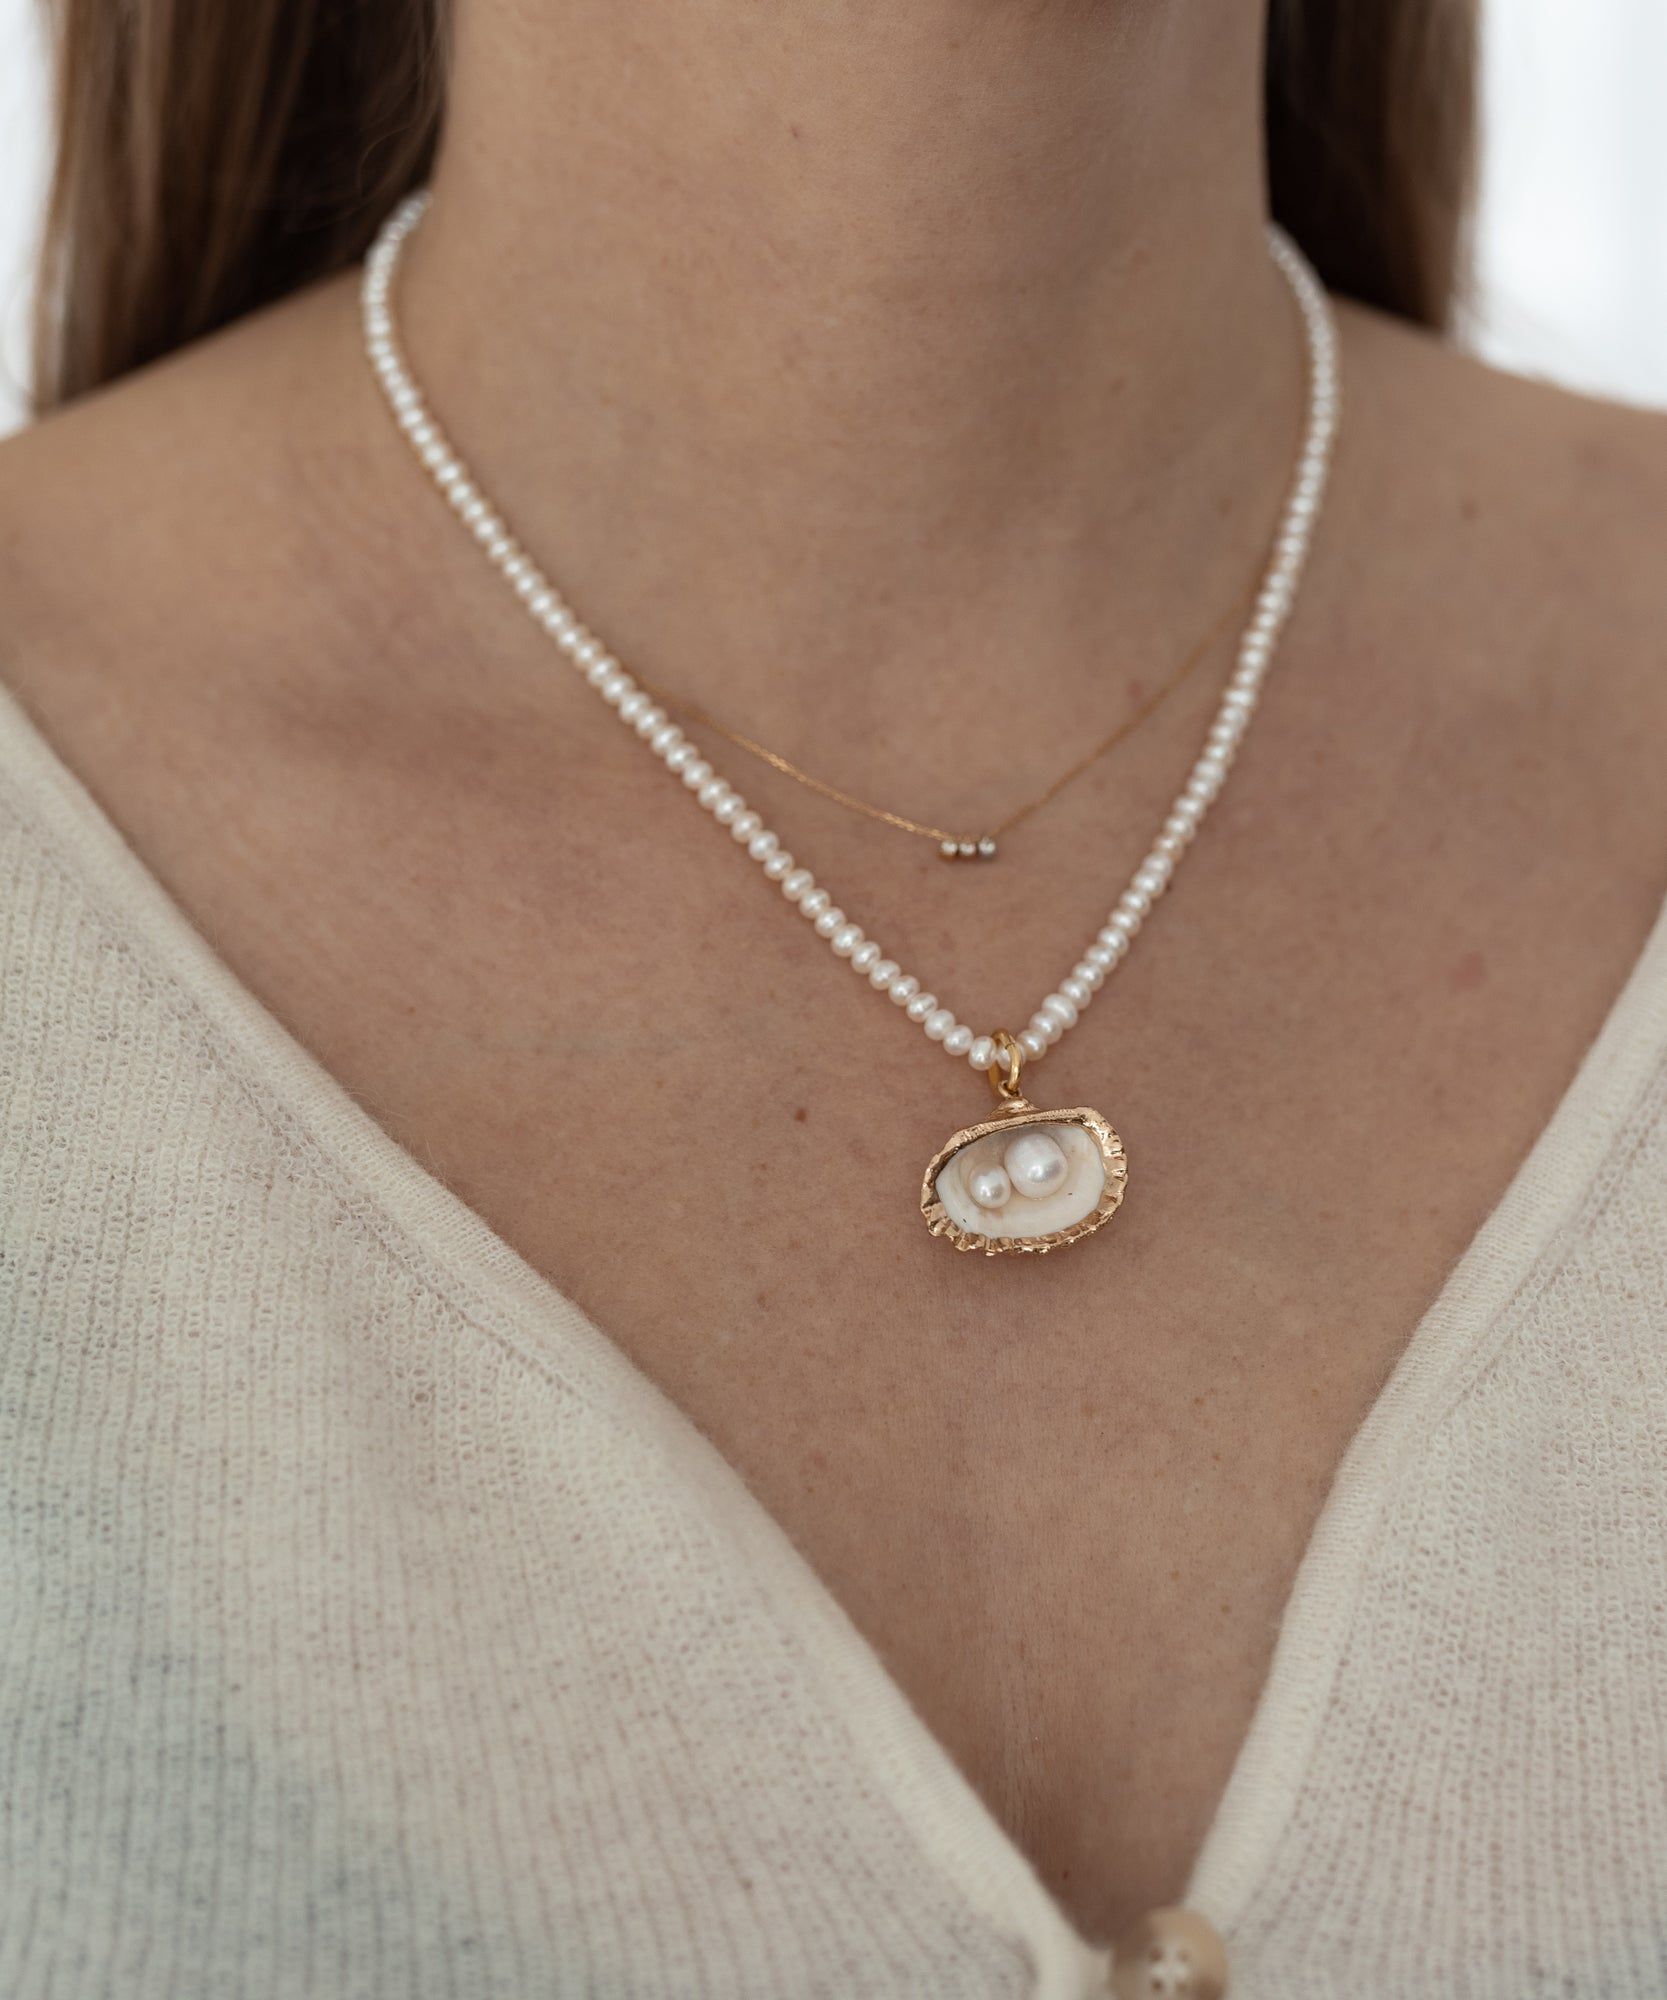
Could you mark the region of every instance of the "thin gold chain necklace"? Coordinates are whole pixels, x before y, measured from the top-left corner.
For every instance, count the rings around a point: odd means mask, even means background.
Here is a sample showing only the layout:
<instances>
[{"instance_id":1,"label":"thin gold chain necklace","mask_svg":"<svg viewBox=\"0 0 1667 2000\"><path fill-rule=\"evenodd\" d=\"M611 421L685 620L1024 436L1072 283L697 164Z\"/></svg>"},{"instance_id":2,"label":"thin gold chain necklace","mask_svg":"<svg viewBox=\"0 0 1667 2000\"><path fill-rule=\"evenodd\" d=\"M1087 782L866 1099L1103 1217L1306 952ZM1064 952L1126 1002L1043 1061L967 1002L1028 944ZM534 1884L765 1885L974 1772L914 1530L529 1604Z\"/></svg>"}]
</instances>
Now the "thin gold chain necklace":
<instances>
[{"instance_id":1,"label":"thin gold chain necklace","mask_svg":"<svg viewBox=\"0 0 1667 2000\"><path fill-rule=\"evenodd\" d=\"M637 674L637 686L665 708L740 749L802 787L850 811L905 834L932 842L945 859L996 859L999 842L1135 733L1181 686L1245 610L1244 603L1233 604L1157 688L1142 699L1112 731L1034 797L981 834L968 837L867 802L806 771L757 740L725 724L688 699L660 689Z\"/></svg>"},{"instance_id":2,"label":"thin gold chain necklace","mask_svg":"<svg viewBox=\"0 0 1667 2000\"><path fill-rule=\"evenodd\" d=\"M1269 231L1269 252L1291 290L1307 351L1308 396L1296 469L1230 675L1198 755L1147 855L1077 964L1045 995L1025 1030L975 1033L852 921L652 695L586 626L488 499L435 419L402 351L394 315L394 282L402 246L421 219L428 197L419 192L391 215L366 261L361 292L365 352L394 420L438 492L542 631L666 772L673 775L843 963L923 1030L926 1040L986 1077L997 1101L992 1119L955 1132L924 1170L918 1204L928 1231L959 1249L986 1254L1042 1253L1083 1239L1107 1222L1123 1200L1128 1170L1124 1145L1102 1114L1090 1108L1039 1109L1022 1096L1020 1074L1071 1029L1124 958L1228 777L1293 605L1325 492L1340 409L1337 339L1325 290L1297 247L1277 227Z\"/></svg>"}]
</instances>

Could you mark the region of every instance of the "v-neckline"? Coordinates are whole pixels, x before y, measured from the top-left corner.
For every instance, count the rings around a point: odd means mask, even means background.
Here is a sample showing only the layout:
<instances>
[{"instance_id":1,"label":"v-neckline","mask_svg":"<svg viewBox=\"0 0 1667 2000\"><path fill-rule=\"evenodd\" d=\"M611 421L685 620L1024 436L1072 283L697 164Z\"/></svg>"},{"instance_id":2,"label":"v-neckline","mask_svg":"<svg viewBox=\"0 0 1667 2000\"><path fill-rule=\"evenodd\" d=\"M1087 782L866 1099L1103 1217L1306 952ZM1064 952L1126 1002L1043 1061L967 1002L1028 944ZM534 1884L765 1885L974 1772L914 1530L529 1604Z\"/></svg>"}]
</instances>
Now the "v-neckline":
<instances>
[{"instance_id":1,"label":"v-neckline","mask_svg":"<svg viewBox=\"0 0 1667 2000\"><path fill-rule=\"evenodd\" d=\"M103 893L124 931L139 935L224 1041L401 1240L468 1293L483 1330L562 1379L628 1429L667 1437L691 1506L716 1494L736 1554L861 1725L845 1718L890 1789L889 1802L974 1904L1017 1927L1037 1963L1037 1995L1077 1995L1104 1952L1081 1935L806 1559L725 1458L599 1326L386 1132L222 960L10 691L0 684L0 742L60 843ZM1399 1481L1417 1476L1416 1448L1491 1351L1490 1335L1595 1172L1637 1085L1639 1051L1667 1044L1667 908L1663 911L1550 1119L1413 1332L1390 1377L1347 1447L1296 1572L1263 1690L1190 1876L1184 1900L1229 1937L1251 1904L1298 1800L1367 1566L1374 1530Z\"/></svg>"}]
</instances>

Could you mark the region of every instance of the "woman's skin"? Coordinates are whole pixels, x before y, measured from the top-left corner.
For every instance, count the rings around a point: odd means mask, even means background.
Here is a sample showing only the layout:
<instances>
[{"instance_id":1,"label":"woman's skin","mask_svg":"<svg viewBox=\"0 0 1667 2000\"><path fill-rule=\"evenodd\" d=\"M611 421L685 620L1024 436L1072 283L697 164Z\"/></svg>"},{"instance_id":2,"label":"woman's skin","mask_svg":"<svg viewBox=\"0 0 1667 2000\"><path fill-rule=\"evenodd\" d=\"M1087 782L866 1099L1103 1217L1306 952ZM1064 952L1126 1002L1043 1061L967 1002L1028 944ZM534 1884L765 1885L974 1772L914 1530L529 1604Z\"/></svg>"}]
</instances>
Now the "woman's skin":
<instances>
[{"instance_id":1,"label":"woman's skin","mask_svg":"<svg viewBox=\"0 0 1667 2000\"><path fill-rule=\"evenodd\" d=\"M1344 308L1345 433L1309 579L1240 764L1173 890L1091 1012L1032 1078L1041 1102L1099 1105L1129 1142L1132 1191L1110 1230L1046 1261L962 1259L925 1236L915 1202L923 1162L988 1093L843 969L558 660L436 500L387 422L359 353L351 280L285 305L49 421L0 450L0 618L6 674L48 735L237 974L401 1142L603 1327L709 1436L783 1525L1073 1916L1095 1934L1182 1891L1266 1678L1280 1614L1340 1456L1432 1297L1545 1122L1637 955L1666 888L1667 423L1494 376L1397 323ZM405 287L411 352L440 412L521 533L625 660L866 797L976 828L1045 786L1245 592L1274 521L1301 414L1300 343L1260 235L1257 10L1166 0L809 0L786 15L733 0L462 0L452 133ZM1187 769L1229 660L1225 646L1174 701L981 867L959 867L730 758L730 773L855 916L976 1026L1021 1025L1116 897Z\"/></svg>"}]
</instances>

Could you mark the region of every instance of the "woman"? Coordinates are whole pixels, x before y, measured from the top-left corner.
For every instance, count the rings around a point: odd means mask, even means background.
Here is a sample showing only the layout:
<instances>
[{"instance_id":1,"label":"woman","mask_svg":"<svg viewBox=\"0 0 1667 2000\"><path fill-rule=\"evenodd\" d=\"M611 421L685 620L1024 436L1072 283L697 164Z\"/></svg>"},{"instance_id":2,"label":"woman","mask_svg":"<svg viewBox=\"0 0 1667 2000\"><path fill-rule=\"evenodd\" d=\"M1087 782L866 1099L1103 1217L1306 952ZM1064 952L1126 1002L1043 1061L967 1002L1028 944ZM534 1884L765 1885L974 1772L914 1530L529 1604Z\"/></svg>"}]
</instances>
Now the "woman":
<instances>
[{"instance_id":1,"label":"woman","mask_svg":"<svg viewBox=\"0 0 1667 2000\"><path fill-rule=\"evenodd\" d=\"M1265 61L1258 10L1105 0L1037 7L467 0L333 10L68 3L38 425L0 451L5 673L4 1470L8 1602L0 1990L25 1995L838 1995L1631 1996L1666 1992L1667 962L1662 422L1491 375L1440 342L1459 276L1470 21L1438 0L1279 7ZM1327 483L1326 313L1268 253L1264 154L1276 212L1333 290L1343 414ZM929 1046L907 964L964 1003L989 1081ZM806 862L854 907L841 967L778 892ZM1024 1200L1076 1202L1044 1255L977 1255ZM356 258L415 185L432 201L373 267L364 347ZM1088 1118L1008 1128L1013 1095Z\"/></svg>"}]
</instances>

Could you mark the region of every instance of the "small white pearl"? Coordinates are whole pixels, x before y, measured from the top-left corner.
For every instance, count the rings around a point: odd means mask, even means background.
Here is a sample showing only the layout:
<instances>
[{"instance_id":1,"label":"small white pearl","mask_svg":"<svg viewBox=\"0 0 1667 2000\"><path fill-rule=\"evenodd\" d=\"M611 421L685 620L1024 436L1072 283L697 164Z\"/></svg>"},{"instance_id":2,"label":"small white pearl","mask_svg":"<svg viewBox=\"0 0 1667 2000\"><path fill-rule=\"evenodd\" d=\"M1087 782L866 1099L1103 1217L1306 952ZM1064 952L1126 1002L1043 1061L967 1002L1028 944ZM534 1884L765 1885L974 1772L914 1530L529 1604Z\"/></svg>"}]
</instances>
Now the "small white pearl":
<instances>
[{"instance_id":1,"label":"small white pearl","mask_svg":"<svg viewBox=\"0 0 1667 2000\"><path fill-rule=\"evenodd\" d=\"M779 837L766 827L754 832L748 843L748 852L751 859L763 863L780 851Z\"/></svg>"},{"instance_id":2,"label":"small white pearl","mask_svg":"<svg viewBox=\"0 0 1667 2000\"><path fill-rule=\"evenodd\" d=\"M1046 1053L1049 1045L1047 1037L1039 1033L1032 1027L1026 1027L1015 1038L1030 1060L1040 1060Z\"/></svg>"},{"instance_id":3,"label":"small white pearl","mask_svg":"<svg viewBox=\"0 0 1667 2000\"><path fill-rule=\"evenodd\" d=\"M806 893L802 893L797 900L802 915L811 920L818 918L826 910L831 907L832 899L828 892L821 888L813 888Z\"/></svg>"},{"instance_id":4,"label":"small white pearl","mask_svg":"<svg viewBox=\"0 0 1667 2000\"><path fill-rule=\"evenodd\" d=\"M675 773L681 773L698 758L698 752L695 746L686 741L676 744L665 753L665 762L668 769Z\"/></svg>"},{"instance_id":5,"label":"small white pearl","mask_svg":"<svg viewBox=\"0 0 1667 2000\"><path fill-rule=\"evenodd\" d=\"M939 851L941 856L946 859L956 859L959 853L959 845L954 839L945 839L939 843Z\"/></svg>"},{"instance_id":6,"label":"small white pearl","mask_svg":"<svg viewBox=\"0 0 1667 2000\"><path fill-rule=\"evenodd\" d=\"M967 1180L968 1191L976 1204L986 1210L992 1211L1001 1209L1011 1197L1012 1185L1008 1174L1001 1166L992 1164L976 1170Z\"/></svg>"},{"instance_id":7,"label":"small white pearl","mask_svg":"<svg viewBox=\"0 0 1667 2000\"><path fill-rule=\"evenodd\" d=\"M943 1047L946 1053L957 1058L965 1056L972 1046L974 1039L973 1032L967 1025L956 1025L943 1038Z\"/></svg>"},{"instance_id":8,"label":"small white pearl","mask_svg":"<svg viewBox=\"0 0 1667 2000\"><path fill-rule=\"evenodd\" d=\"M671 753L684 744L685 740L681 728L674 723L665 722L655 730L649 740L651 749L663 759L669 760Z\"/></svg>"},{"instance_id":9,"label":"small white pearl","mask_svg":"<svg viewBox=\"0 0 1667 2000\"><path fill-rule=\"evenodd\" d=\"M935 995L917 990L904 1002L905 1012L908 1018L918 1024L923 1023L929 1015L937 1010L937 1000Z\"/></svg>"},{"instance_id":10,"label":"small white pearl","mask_svg":"<svg viewBox=\"0 0 1667 2000\"><path fill-rule=\"evenodd\" d=\"M1061 981L1059 993L1080 1011L1089 1004L1093 996L1093 986L1074 975Z\"/></svg>"},{"instance_id":11,"label":"small white pearl","mask_svg":"<svg viewBox=\"0 0 1667 2000\"><path fill-rule=\"evenodd\" d=\"M998 850L998 844L994 837L986 835L980 838L977 845L979 856L984 859L992 859L996 857Z\"/></svg>"},{"instance_id":12,"label":"small white pearl","mask_svg":"<svg viewBox=\"0 0 1667 2000\"><path fill-rule=\"evenodd\" d=\"M831 904L815 915L813 926L819 936L830 940L846 921L845 914L841 908ZM805 911L805 904L801 903L801 911Z\"/></svg>"},{"instance_id":13,"label":"small white pearl","mask_svg":"<svg viewBox=\"0 0 1667 2000\"><path fill-rule=\"evenodd\" d=\"M851 958L863 941L863 933L858 925L846 922L833 931L829 941L835 955L842 958Z\"/></svg>"},{"instance_id":14,"label":"small white pearl","mask_svg":"<svg viewBox=\"0 0 1667 2000\"><path fill-rule=\"evenodd\" d=\"M712 807L714 818L719 824L732 827L737 819L746 811L745 801L737 794L729 792Z\"/></svg>"},{"instance_id":15,"label":"small white pearl","mask_svg":"<svg viewBox=\"0 0 1667 2000\"><path fill-rule=\"evenodd\" d=\"M851 953L851 968L858 973L866 976L881 959L881 949L875 941L867 940L858 944Z\"/></svg>"},{"instance_id":16,"label":"small white pearl","mask_svg":"<svg viewBox=\"0 0 1667 2000\"><path fill-rule=\"evenodd\" d=\"M1056 992L1048 995L1041 1004L1040 1012L1059 1021L1062 1030L1076 1025L1079 1015L1074 1004L1062 993Z\"/></svg>"},{"instance_id":17,"label":"small white pearl","mask_svg":"<svg viewBox=\"0 0 1667 2000\"><path fill-rule=\"evenodd\" d=\"M870 968L868 976L871 984L876 990L888 990L893 982L899 977L901 969L897 962L887 958L882 958Z\"/></svg>"},{"instance_id":18,"label":"small white pearl","mask_svg":"<svg viewBox=\"0 0 1667 2000\"><path fill-rule=\"evenodd\" d=\"M942 1042L957 1024L953 1013L949 1010L939 1008L929 1013L924 1017L922 1025L927 1038L935 1042Z\"/></svg>"},{"instance_id":19,"label":"small white pearl","mask_svg":"<svg viewBox=\"0 0 1667 2000\"><path fill-rule=\"evenodd\" d=\"M622 721L632 723L652 706L651 698L640 689L636 689L617 703L617 711Z\"/></svg>"},{"instance_id":20,"label":"small white pearl","mask_svg":"<svg viewBox=\"0 0 1667 2000\"><path fill-rule=\"evenodd\" d=\"M699 803L710 810L731 793L727 780L713 773L698 789Z\"/></svg>"},{"instance_id":21,"label":"small white pearl","mask_svg":"<svg viewBox=\"0 0 1667 2000\"><path fill-rule=\"evenodd\" d=\"M637 735L650 741L666 722L665 711L657 706L651 705L646 711L637 717L633 726Z\"/></svg>"},{"instance_id":22,"label":"small white pearl","mask_svg":"<svg viewBox=\"0 0 1667 2000\"><path fill-rule=\"evenodd\" d=\"M919 980L912 975L900 973L890 982L888 990L892 1002L900 1007L904 1006L919 993Z\"/></svg>"},{"instance_id":23,"label":"small white pearl","mask_svg":"<svg viewBox=\"0 0 1667 2000\"><path fill-rule=\"evenodd\" d=\"M976 1071L983 1072L989 1070L995 1062L997 1054L996 1044L992 1038L986 1035L978 1037L971 1042L967 1055L968 1064Z\"/></svg>"},{"instance_id":24,"label":"small white pearl","mask_svg":"<svg viewBox=\"0 0 1667 2000\"><path fill-rule=\"evenodd\" d=\"M698 792L712 777L712 766L703 759L696 758L682 768L681 775L685 787L692 791Z\"/></svg>"},{"instance_id":25,"label":"small white pearl","mask_svg":"<svg viewBox=\"0 0 1667 2000\"><path fill-rule=\"evenodd\" d=\"M800 868L789 871L781 882L782 894L791 902L796 903L814 888L814 877L809 870Z\"/></svg>"},{"instance_id":26,"label":"small white pearl","mask_svg":"<svg viewBox=\"0 0 1667 2000\"><path fill-rule=\"evenodd\" d=\"M1057 1140L1044 1131L1033 1129L1017 1134L1008 1144L1003 1155L1003 1164L1015 1190L1020 1194L1035 1199L1053 1192L1063 1184L1069 1173L1069 1166L1063 1149Z\"/></svg>"},{"instance_id":27,"label":"small white pearl","mask_svg":"<svg viewBox=\"0 0 1667 2000\"><path fill-rule=\"evenodd\" d=\"M785 850L778 850L768 855L763 864L763 872L768 879L780 883L795 872L795 858Z\"/></svg>"},{"instance_id":28,"label":"small white pearl","mask_svg":"<svg viewBox=\"0 0 1667 2000\"><path fill-rule=\"evenodd\" d=\"M1046 1043L1050 1045L1060 1039L1064 1031L1062 1023L1054 1016L1039 1011L1030 1018L1029 1029L1041 1036Z\"/></svg>"},{"instance_id":29,"label":"small white pearl","mask_svg":"<svg viewBox=\"0 0 1667 2000\"><path fill-rule=\"evenodd\" d=\"M729 823L732 838L739 844L747 845L759 831L762 825L762 820L759 814L750 810L741 810Z\"/></svg>"}]
</instances>

